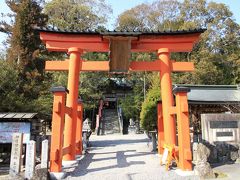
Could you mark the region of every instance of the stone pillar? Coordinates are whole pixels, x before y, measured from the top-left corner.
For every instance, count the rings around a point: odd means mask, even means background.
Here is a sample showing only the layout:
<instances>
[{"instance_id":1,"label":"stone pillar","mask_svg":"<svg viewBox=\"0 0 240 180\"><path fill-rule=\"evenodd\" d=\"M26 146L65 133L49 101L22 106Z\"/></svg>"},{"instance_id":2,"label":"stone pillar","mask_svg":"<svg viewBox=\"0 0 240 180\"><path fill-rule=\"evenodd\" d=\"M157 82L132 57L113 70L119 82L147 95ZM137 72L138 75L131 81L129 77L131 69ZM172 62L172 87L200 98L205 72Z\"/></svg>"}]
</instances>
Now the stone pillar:
<instances>
[{"instance_id":1,"label":"stone pillar","mask_svg":"<svg viewBox=\"0 0 240 180\"><path fill-rule=\"evenodd\" d=\"M21 133L14 133L12 136L12 144L11 155L10 164L10 168L9 172L10 176L14 177L18 175L20 173L21 169L22 152L23 142L23 134Z\"/></svg>"},{"instance_id":2,"label":"stone pillar","mask_svg":"<svg viewBox=\"0 0 240 180\"><path fill-rule=\"evenodd\" d=\"M27 143L26 155L25 172L25 177L26 179L30 179L34 176L35 170L35 166L36 150L36 142L32 140Z\"/></svg>"},{"instance_id":3,"label":"stone pillar","mask_svg":"<svg viewBox=\"0 0 240 180\"><path fill-rule=\"evenodd\" d=\"M78 96L79 82L79 72L82 65L81 56L82 50L81 50L77 48L70 48L68 52L70 55L69 65L68 78L68 86L69 94L67 95L67 99L66 106L72 109L72 113L70 114L66 114L64 132L64 147L70 147L70 149L67 154L64 155L63 159L68 161L71 160L75 160L76 150L76 135L77 115Z\"/></svg>"},{"instance_id":4,"label":"stone pillar","mask_svg":"<svg viewBox=\"0 0 240 180\"><path fill-rule=\"evenodd\" d=\"M41 156L41 168L48 168L48 158L49 152L48 148L49 150L48 140L46 139L42 141Z\"/></svg>"},{"instance_id":5,"label":"stone pillar","mask_svg":"<svg viewBox=\"0 0 240 180\"><path fill-rule=\"evenodd\" d=\"M168 48L163 48L158 50L158 54L160 62L160 71L161 87L162 107L164 126L164 133L165 143L171 145L176 145L176 132L175 121L174 116L170 113L170 109L174 106L174 103L172 91L171 70L172 68L170 57L170 53Z\"/></svg>"}]
</instances>

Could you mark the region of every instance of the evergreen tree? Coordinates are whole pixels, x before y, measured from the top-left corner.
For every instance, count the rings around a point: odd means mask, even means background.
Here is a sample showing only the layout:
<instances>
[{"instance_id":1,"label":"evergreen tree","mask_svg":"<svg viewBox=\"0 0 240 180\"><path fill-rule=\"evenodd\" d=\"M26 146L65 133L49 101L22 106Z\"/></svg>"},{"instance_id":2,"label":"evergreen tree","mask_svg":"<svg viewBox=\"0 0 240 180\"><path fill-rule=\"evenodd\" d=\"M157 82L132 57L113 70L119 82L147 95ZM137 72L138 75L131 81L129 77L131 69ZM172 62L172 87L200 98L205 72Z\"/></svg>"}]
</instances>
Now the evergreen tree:
<instances>
[{"instance_id":1,"label":"evergreen tree","mask_svg":"<svg viewBox=\"0 0 240 180\"><path fill-rule=\"evenodd\" d=\"M40 26L38 27L45 26L47 20L47 16L42 13L42 9L39 4L40 2L36 0L7 0L6 2L8 6L9 6L13 13L13 14L9 16L14 16L14 23L11 25L4 22L1 23L5 28L2 29L9 34L11 34L8 41L9 41L10 47L8 50L8 60L19 64L19 67L26 70L29 68L33 71L33 62L37 55L41 41L40 40L37 33L33 29L34 26Z\"/></svg>"},{"instance_id":2,"label":"evergreen tree","mask_svg":"<svg viewBox=\"0 0 240 180\"><path fill-rule=\"evenodd\" d=\"M48 25L62 29L71 30L95 30L99 28L99 26L104 26L107 21L108 18L112 11L110 7L106 4L105 0L67 0L69 1L63 0L53 0L49 2L48 2L45 7L45 13L48 14L49 18Z\"/></svg>"},{"instance_id":3,"label":"evergreen tree","mask_svg":"<svg viewBox=\"0 0 240 180\"><path fill-rule=\"evenodd\" d=\"M10 24L5 21L1 21L1 31L6 33L10 36L7 41L9 43L9 47L7 51L7 61L2 65L4 69L1 73L1 77L3 80L1 86L0 84L3 97L1 102L0 111L26 111L37 112L41 114L45 114L51 105L39 104L39 98L49 90L50 82L44 80L48 78L43 72L44 66L44 61L39 54L40 52L41 42L38 35L34 30L34 26L45 26L48 17L42 13L42 8L40 5L41 1L33 0L7 0L6 2L14 14L8 15L14 19ZM41 107L41 110L37 110Z\"/></svg>"},{"instance_id":4,"label":"evergreen tree","mask_svg":"<svg viewBox=\"0 0 240 180\"><path fill-rule=\"evenodd\" d=\"M3 26L6 33L10 34L8 41L10 46L7 51L7 60L12 64L17 64L16 69L19 75L19 79L20 83L18 90L18 94L23 94L27 98L36 98L39 94L39 89L34 86L42 85L40 83L44 80L43 73L44 62L39 56L40 46L41 42L37 33L33 28L35 26L44 26L47 21L47 16L42 13L42 9L40 5L39 6L40 1L32 0L7 0L6 2L7 4L13 12L14 22L13 24L8 24L5 22L0 22Z\"/></svg>"}]
</instances>

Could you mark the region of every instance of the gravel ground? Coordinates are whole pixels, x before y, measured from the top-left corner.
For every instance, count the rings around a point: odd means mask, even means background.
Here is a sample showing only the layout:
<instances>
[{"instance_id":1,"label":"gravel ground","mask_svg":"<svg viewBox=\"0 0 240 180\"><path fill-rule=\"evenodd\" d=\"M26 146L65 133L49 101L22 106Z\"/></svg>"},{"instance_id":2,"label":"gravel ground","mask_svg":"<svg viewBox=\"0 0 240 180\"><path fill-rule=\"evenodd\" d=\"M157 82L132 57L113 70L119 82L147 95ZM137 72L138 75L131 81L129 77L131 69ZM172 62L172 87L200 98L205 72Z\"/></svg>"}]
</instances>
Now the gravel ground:
<instances>
[{"instance_id":1,"label":"gravel ground","mask_svg":"<svg viewBox=\"0 0 240 180\"><path fill-rule=\"evenodd\" d=\"M66 180L67 179L94 180L160 180L164 179L173 180L198 180L199 178L195 176L180 176L176 174L173 170L166 172L165 167L161 166L160 167L159 158L155 153L151 153L148 146L149 142L145 134L131 134L127 135L113 134L112 135L100 136L92 135L90 138L91 147L88 153L76 164L71 167L64 170L67 174Z\"/></svg>"}]
</instances>

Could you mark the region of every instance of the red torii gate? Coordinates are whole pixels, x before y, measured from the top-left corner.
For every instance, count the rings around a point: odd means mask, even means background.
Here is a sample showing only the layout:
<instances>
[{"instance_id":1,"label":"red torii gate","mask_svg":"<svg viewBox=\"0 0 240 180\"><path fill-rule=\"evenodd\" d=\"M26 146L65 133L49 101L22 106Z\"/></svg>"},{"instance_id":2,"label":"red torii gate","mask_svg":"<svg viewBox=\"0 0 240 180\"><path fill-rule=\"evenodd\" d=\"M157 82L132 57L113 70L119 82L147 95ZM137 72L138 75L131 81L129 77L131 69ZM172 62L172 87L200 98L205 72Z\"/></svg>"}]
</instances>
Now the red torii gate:
<instances>
[{"instance_id":1,"label":"red torii gate","mask_svg":"<svg viewBox=\"0 0 240 180\"><path fill-rule=\"evenodd\" d=\"M82 140L81 133L82 129L82 105L78 103L79 75L81 71L108 71L113 72L144 71L160 71L162 104L158 104L158 146L159 154L163 154L163 144L174 146L177 149L179 158L179 167L183 170L192 170L190 140L187 95L187 90L183 88L175 89L176 97L176 106L174 102L172 89L171 72L179 72L194 71L194 66L192 62L176 62L170 59L170 52L190 52L195 44L199 39L200 34L204 32L204 29L198 29L186 31L151 32L136 32L114 31L99 32L89 31L85 32L73 31L65 31L53 29L39 28L40 36L41 40L46 44L46 48L50 51L55 51L68 52L71 58L64 61L46 61L45 69L48 71L68 71L68 91L67 98L65 107L65 96L66 90L62 88L56 88L52 90L55 92L54 99L52 126L52 139L50 157L50 172L60 172L62 163L62 155L64 160L70 161L75 159L76 154L81 154ZM129 63L128 60L131 52L157 52L158 56L157 60L150 62L140 62L134 61ZM110 61L86 61L81 59L81 55L85 52L110 52ZM178 147L176 143L176 131L174 115L177 114L178 128ZM64 140L63 137L63 128L64 130ZM64 122L64 115L65 117L65 125Z\"/></svg>"}]
</instances>

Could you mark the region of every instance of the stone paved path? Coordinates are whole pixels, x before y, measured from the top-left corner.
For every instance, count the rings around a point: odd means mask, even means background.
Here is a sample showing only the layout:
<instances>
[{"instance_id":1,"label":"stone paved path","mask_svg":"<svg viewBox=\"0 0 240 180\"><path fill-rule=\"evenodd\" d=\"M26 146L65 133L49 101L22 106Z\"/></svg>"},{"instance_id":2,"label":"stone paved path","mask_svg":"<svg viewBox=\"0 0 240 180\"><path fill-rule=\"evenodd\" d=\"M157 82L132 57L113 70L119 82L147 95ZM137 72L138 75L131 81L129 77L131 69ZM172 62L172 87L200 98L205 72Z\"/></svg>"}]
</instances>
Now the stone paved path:
<instances>
[{"instance_id":1,"label":"stone paved path","mask_svg":"<svg viewBox=\"0 0 240 180\"><path fill-rule=\"evenodd\" d=\"M189 177L183 177L176 174L173 170L166 172L164 167L160 166L159 161L159 157L155 154L150 152L148 146L148 140L145 134L140 134L138 135L134 134L124 135L112 134L113 135L100 136L92 135L90 139L91 147L88 154L83 157L78 163L70 168L63 170L68 172L66 179L93 180L166 180L198 180L199 178L193 176Z\"/></svg>"}]
</instances>

